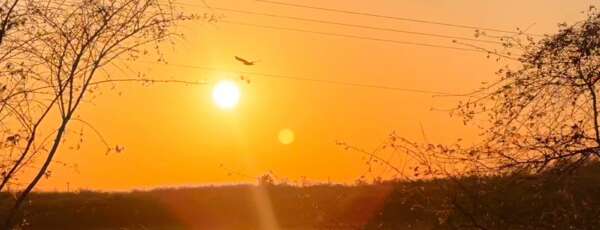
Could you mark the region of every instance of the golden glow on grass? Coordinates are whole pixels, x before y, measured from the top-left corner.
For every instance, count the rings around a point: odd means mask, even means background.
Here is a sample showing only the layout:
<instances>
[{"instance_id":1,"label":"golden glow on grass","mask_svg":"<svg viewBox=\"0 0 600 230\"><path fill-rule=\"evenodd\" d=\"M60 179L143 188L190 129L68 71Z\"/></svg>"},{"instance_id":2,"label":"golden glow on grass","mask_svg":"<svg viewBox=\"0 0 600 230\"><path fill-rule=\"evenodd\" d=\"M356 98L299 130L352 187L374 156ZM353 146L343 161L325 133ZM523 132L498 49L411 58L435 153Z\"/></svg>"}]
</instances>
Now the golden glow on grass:
<instances>
[{"instance_id":1,"label":"golden glow on grass","mask_svg":"<svg viewBox=\"0 0 600 230\"><path fill-rule=\"evenodd\" d=\"M217 83L214 88L212 96L214 101L217 106L223 109L231 109L235 107L239 103L240 97L240 92L239 88L235 82L228 80L222 80Z\"/></svg>"},{"instance_id":2,"label":"golden glow on grass","mask_svg":"<svg viewBox=\"0 0 600 230\"><path fill-rule=\"evenodd\" d=\"M278 139L280 143L286 145L291 144L293 143L295 139L295 135L293 131L289 129L283 129L279 132L278 137Z\"/></svg>"}]
</instances>

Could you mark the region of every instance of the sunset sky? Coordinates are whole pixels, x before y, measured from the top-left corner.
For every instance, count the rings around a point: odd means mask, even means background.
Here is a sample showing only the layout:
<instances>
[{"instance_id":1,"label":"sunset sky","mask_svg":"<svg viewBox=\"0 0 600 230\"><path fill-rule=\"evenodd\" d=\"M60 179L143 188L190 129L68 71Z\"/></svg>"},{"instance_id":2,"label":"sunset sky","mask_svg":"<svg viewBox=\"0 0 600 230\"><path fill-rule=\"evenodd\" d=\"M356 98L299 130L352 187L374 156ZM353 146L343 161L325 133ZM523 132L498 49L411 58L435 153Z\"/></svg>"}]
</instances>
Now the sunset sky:
<instances>
[{"instance_id":1,"label":"sunset sky","mask_svg":"<svg viewBox=\"0 0 600 230\"><path fill-rule=\"evenodd\" d=\"M216 8L224 8L417 32L474 38L474 30L421 23L354 15L272 4L251 0L205 0L213 9L206 9L201 0L181 0L177 6L189 13L213 13L225 15L224 22L210 23L198 21L185 23L176 29L186 36L163 48L168 65L156 62L157 56L150 55L137 62L118 61L119 68L107 68L111 75L120 76L143 72L150 78L208 81L203 85L161 84L146 86L136 83L128 83L104 88L103 93L82 106L78 116L93 125L111 146L117 145L126 147L124 152L106 154L102 140L88 126L75 122L71 126L68 141L79 138L78 132L83 128L85 141L80 150L71 149L72 144L63 145L51 170L53 176L41 182L39 188L46 190L65 190L68 183L70 188L117 190L217 183L255 182L257 176L271 172L278 177L296 181L302 180L350 183L364 174L367 168L362 154L338 147L335 141L343 141L371 151L392 132L413 140L447 144L458 138L473 139L477 130L472 127L464 127L461 121L438 109L450 108L456 102L455 98L434 97L429 93L350 85L371 85L436 92L465 93L477 88L483 82L495 79L494 71L503 65L514 63L489 59L482 53L282 30L231 24L236 22L436 45L461 47L449 39L331 25L302 21L221 11ZM581 11L600 1L528 0L487 1L447 0L399 0L354 1L280 0L289 3L391 16L505 30L530 27L528 32L536 34L554 33L559 22L573 22L583 18ZM241 88L239 104L231 109L222 109L213 101L213 87L221 80L231 80ZM243 66L234 56L259 61L253 66ZM402 157L383 152L383 156L398 164L402 164ZM349 83L345 85L299 79L308 79ZM390 176L384 171L378 170L369 175ZM489 47L500 47L492 44L468 42ZM277 135L283 130L285 145ZM239 78L251 79L249 84Z\"/></svg>"}]
</instances>

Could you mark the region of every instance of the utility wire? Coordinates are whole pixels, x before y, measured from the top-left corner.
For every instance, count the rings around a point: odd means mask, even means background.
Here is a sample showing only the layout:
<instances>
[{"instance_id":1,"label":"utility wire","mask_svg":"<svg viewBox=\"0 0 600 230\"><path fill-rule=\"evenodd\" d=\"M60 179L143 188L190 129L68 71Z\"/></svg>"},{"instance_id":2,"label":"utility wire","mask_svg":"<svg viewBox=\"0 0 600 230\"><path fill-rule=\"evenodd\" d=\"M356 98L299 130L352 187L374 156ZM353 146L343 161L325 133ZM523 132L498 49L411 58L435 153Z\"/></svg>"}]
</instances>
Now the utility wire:
<instances>
[{"instance_id":1,"label":"utility wire","mask_svg":"<svg viewBox=\"0 0 600 230\"><path fill-rule=\"evenodd\" d=\"M522 32L518 32L506 30L491 28L481 27L477 26L465 25L449 23L434 21L419 19L404 17L391 16L371 13L354 11L337 9L321 7L306 5L283 2L279 1L269 0L256 0L257 2L261 2L271 4L281 5L285 6L310 9L340 13L355 15L374 17L381 18L403 21L407 21L411 22L428 24L445 26L450 27L466 29L471 29L504 33L515 34L523 34ZM542 35L528 34L531 35L540 36Z\"/></svg>"},{"instance_id":2,"label":"utility wire","mask_svg":"<svg viewBox=\"0 0 600 230\"><path fill-rule=\"evenodd\" d=\"M211 9L220 11L229 12L252 15L286 19L300 21L341 26L358 28L391 32L433 37L464 40L487 43L502 44L502 42L489 40L485 40L473 38L440 34L419 32L410 31L391 28L373 26L347 23L307 18L291 16L273 14L269 13L263 13L251 11L235 9L218 7L211 7ZM205 7L197 4L181 3L177 2L176 4L186 6L201 7Z\"/></svg>"},{"instance_id":3,"label":"utility wire","mask_svg":"<svg viewBox=\"0 0 600 230\"><path fill-rule=\"evenodd\" d=\"M435 95L453 95L453 94L446 92L427 90L409 88L395 87L382 85L358 83L342 81L329 80L313 78L309 78L294 76L283 75L263 73L258 72L240 71L233 71L240 74L245 75L257 77L262 77L275 79L279 79L301 81L323 83L329 84L349 86L367 88L407 92L416 93ZM185 68L199 69L211 71L230 71L225 69L210 67L199 66L183 64L159 63L167 66L171 66ZM156 64L156 62L152 62L142 61L146 63Z\"/></svg>"},{"instance_id":4,"label":"utility wire","mask_svg":"<svg viewBox=\"0 0 600 230\"><path fill-rule=\"evenodd\" d=\"M490 54L495 53L495 51L491 51L483 48L469 48L454 46L450 46L416 42L404 41L390 39L369 37L365 36L316 31L294 28L273 26L226 20L220 20L219 22L238 25L269 29L290 31L323 35L349 38L375 41L393 43L407 45L422 46L427 47L449 49L463 51L476 52ZM393 32L416 34L417 35L448 38L454 38L453 42L457 42L458 39L480 42L501 44L503 43L489 40L482 40L470 38L447 35L426 33L407 31L363 25L352 24L305 18L278 15L240 10L216 7L210 7L215 10L234 12L266 16L286 18L296 20L310 21L314 22L347 26L379 30L385 30ZM175 4L185 6L206 7L200 5L187 3L173 2Z\"/></svg>"},{"instance_id":5,"label":"utility wire","mask_svg":"<svg viewBox=\"0 0 600 230\"><path fill-rule=\"evenodd\" d=\"M233 21L226 20L222 20L219 22L238 25L270 29L291 31L298 32L315 34L322 35L341 37L357 39L384 42L399 44L429 47L436 48L448 49L473 52L488 53L488 52L482 50L476 49L465 48L452 46L439 45L426 43L413 42L396 40L363 36L345 34L328 32L324 32L308 30L287 27L283 27L264 25L248 23Z\"/></svg>"}]
</instances>

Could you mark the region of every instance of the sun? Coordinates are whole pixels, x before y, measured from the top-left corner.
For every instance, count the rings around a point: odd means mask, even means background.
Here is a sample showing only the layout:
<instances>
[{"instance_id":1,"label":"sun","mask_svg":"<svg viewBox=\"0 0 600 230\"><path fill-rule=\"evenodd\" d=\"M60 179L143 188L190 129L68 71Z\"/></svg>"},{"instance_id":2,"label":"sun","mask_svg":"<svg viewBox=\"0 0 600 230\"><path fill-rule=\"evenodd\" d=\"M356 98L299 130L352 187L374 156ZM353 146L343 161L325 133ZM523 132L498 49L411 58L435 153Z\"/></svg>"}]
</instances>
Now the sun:
<instances>
[{"instance_id":1,"label":"sun","mask_svg":"<svg viewBox=\"0 0 600 230\"><path fill-rule=\"evenodd\" d=\"M223 109L231 109L235 107L239 103L240 97L240 92L239 88L236 83L230 80L221 80L214 87L212 96L214 101L217 106Z\"/></svg>"}]
</instances>

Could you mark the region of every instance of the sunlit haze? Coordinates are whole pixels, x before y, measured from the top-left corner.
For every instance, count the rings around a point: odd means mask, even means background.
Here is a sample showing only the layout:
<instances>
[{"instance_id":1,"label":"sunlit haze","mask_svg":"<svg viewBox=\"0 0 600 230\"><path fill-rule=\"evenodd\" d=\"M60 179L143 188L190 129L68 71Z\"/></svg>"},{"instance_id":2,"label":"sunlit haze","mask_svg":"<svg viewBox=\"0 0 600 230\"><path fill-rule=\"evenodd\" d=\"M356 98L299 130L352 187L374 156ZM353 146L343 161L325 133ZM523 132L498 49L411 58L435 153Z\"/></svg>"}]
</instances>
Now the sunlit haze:
<instances>
[{"instance_id":1,"label":"sunlit haze","mask_svg":"<svg viewBox=\"0 0 600 230\"><path fill-rule=\"evenodd\" d=\"M199 85L173 84L142 84L127 82L104 87L92 102L84 101L76 115L92 125L102 138L86 124L75 121L69 128L71 134L55 158L63 164L51 164L52 176L40 182L38 189L53 190L80 189L119 190L205 184L254 183L256 177L271 172L279 177L295 181L307 180L351 183L369 171L363 154L343 148L335 143L342 142L369 150L376 149L392 132L418 142L451 143L460 137L466 142L474 140L479 131L474 127L464 126L461 120L451 116L447 110L456 105L458 98L440 97L439 93L465 94L498 77L493 73L501 66L514 64L506 60L497 61L483 53L411 44L419 43L469 48L452 42L453 38L438 37L304 21L218 10L231 9L415 32L473 38L476 30L272 4L250 0L205 0L212 9L207 9L202 1L189 0L175 7L189 13L220 15L222 19L209 23L204 20L186 21L174 29L184 37L173 38L174 44L161 44L165 62L158 62L153 50L137 61L118 60L104 69L114 78L135 76L139 71L149 78L206 82ZM573 22L582 19L582 14L595 0L575 1L547 0L517 1L444 1L341 1L290 1L286 2L319 7L513 31L520 28L533 34L554 33L559 22ZM387 169L374 167L368 177L376 175L388 178L394 175ZM124 151L106 153L105 140L110 147L123 146ZM85 141L77 148L78 133L83 130ZM352 36L335 36L294 30L305 30ZM393 157L392 164L402 164L403 157ZM494 48L497 44L473 43ZM243 24L263 25L267 27L248 26ZM384 156L393 154L383 149ZM387 42L376 39L407 42Z\"/></svg>"}]
</instances>

